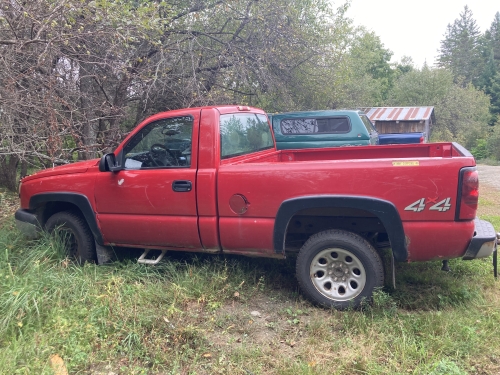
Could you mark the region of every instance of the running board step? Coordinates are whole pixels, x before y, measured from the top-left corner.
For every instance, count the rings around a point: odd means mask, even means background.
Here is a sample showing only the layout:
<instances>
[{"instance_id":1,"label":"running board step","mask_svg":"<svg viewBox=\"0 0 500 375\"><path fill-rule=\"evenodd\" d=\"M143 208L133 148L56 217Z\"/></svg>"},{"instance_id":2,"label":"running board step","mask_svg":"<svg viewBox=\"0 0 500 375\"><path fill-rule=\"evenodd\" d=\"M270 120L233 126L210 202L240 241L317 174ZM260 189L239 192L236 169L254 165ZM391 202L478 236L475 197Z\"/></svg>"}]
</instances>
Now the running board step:
<instances>
[{"instance_id":1,"label":"running board step","mask_svg":"<svg viewBox=\"0 0 500 375\"><path fill-rule=\"evenodd\" d=\"M145 249L144 253L138 258L137 263L151 265L155 265L159 263L162 259L167 251L168 250L161 250L161 254L155 259L146 259L147 256L150 251L156 251L152 249Z\"/></svg>"}]
</instances>

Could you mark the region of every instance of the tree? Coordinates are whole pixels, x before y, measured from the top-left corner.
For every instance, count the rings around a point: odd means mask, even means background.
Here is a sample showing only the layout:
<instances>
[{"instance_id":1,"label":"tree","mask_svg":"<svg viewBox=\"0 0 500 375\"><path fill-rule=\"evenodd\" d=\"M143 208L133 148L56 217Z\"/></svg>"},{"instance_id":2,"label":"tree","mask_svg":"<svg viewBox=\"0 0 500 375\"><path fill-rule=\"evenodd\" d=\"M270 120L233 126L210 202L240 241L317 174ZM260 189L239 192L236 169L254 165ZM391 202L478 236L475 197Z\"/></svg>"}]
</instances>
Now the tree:
<instances>
[{"instance_id":1,"label":"tree","mask_svg":"<svg viewBox=\"0 0 500 375\"><path fill-rule=\"evenodd\" d=\"M496 117L500 115L500 70L490 80L490 86L487 91L487 94L489 94L491 102L490 110L493 116L493 122Z\"/></svg>"},{"instance_id":2,"label":"tree","mask_svg":"<svg viewBox=\"0 0 500 375\"><path fill-rule=\"evenodd\" d=\"M83 1L79 0L36 0L30 1L0 0L0 168L6 172L9 188L15 189L18 163L24 161L39 167L96 157L105 151L113 149L130 127L153 112L198 105L232 103L250 104L271 103L275 109L309 104L300 87L307 87L301 79L308 72L335 72L335 62L340 59L345 26L343 11L334 12L328 0L301 0L264 2L256 0L184 0L175 2L126 0Z\"/></svg>"},{"instance_id":3,"label":"tree","mask_svg":"<svg viewBox=\"0 0 500 375\"><path fill-rule=\"evenodd\" d=\"M361 27L353 30L348 48L348 53L345 58L342 74L344 78L341 88L341 94L337 100L336 107L343 107L352 108L382 105L391 89L394 76L394 72L390 63L392 52L385 48L379 37L375 34Z\"/></svg>"},{"instance_id":4,"label":"tree","mask_svg":"<svg viewBox=\"0 0 500 375\"><path fill-rule=\"evenodd\" d=\"M486 139L489 130L488 123L490 118L489 109L489 97L471 84L465 85L461 82L455 83L452 72L445 69L433 69L425 67L420 70L415 69L399 77L395 83L387 104L397 106L434 106L436 121L431 133L431 140L436 141L457 141L469 149L476 146L478 139Z\"/></svg>"},{"instance_id":5,"label":"tree","mask_svg":"<svg viewBox=\"0 0 500 375\"><path fill-rule=\"evenodd\" d=\"M315 36L310 35L307 39L312 46L305 62L290 70L286 80L275 85L275 89L267 91L265 95L259 95L257 104L271 112L297 110L314 110L335 107L342 95L342 87L346 78L345 73L347 69L349 48L353 31L350 20L345 18L346 5L339 7L335 12L329 11L318 21L322 27L317 29ZM291 55L297 51L290 50Z\"/></svg>"},{"instance_id":6,"label":"tree","mask_svg":"<svg viewBox=\"0 0 500 375\"><path fill-rule=\"evenodd\" d=\"M449 92L450 88L453 84L453 75L450 71L443 69L434 69L425 65L422 69L414 69L409 72L398 77L388 99L387 104L397 106L430 106L437 105Z\"/></svg>"},{"instance_id":7,"label":"tree","mask_svg":"<svg viewBox=\"0 0 500 375\"><path fill-rule=\"evenodd\" d=\"M455 82L461 82L464 87L471 83L476 84L481 71L480 62L481 64L481 54L479 41L480 33L478 27L471 11L466 5L463 11L458 18L452 24L448 24L444 38L441 42L437 65L440 67L449 69L453 74L455 78Z\"/></svg>"},{"instance_id":8,"label":"tree","mask_svg":"<svg viewBox=\"0 0 500 375\"><path fill-rule=\"evenodd\" d=\"M489 46L492 50L493 60L497 71L500 71L500 12L496 12L494 19L490 27L490 29L485 32L485 39L489 42Z\"/></svg>"},{"instance_id":9,"label":"tree","mask_svg":"<svg viewBox=\"0 0 500 375\"><path fill-rule=\"evenodd\" d=\"M484 90L491 97L491 106L490 111L493 119L500 114L500 87L499 89L500 80L500 12L497 12L489 30L486 31L484 37L481 38L483 55L483 70L478 83L478 87Z\"/></svg>"}]
</instances>

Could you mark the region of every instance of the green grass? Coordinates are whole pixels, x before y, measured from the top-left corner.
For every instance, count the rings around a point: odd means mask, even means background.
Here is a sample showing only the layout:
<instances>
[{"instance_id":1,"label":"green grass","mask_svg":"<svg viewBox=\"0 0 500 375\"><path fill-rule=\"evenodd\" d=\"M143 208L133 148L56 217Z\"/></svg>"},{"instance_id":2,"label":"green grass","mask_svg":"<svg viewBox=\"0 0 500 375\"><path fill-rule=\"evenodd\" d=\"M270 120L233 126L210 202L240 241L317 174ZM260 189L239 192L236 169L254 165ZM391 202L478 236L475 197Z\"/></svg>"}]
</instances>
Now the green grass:
<instances>
[{"instance_id":1,"label":"green grass","mask_svg":"<svg viewBox=\"0 0 500 375\"><path fill-rule=\"evenodd\" d=\"M132 257L111 265L76 267L63 257L58 244L46 239L29 242L20 237L9 219L0 228L0 374L53 374L49 359L55 353L62 358L70 374L107 374L111 372L127 374L441 374L500 374L500 349L498 345L500 314L499 282L493 280L491 258L472 261L450 260L451 273L441 272L439 262L397 264L397 290L386 288L377 292L371 305L366 305L359 311L342 312L317 308L302 299L295 280L293 259L285 261L168 253L165 261L156 267L136 265ZM500 218L490 208L488 219L500 229Z\"/></svg>"}]
</instances>

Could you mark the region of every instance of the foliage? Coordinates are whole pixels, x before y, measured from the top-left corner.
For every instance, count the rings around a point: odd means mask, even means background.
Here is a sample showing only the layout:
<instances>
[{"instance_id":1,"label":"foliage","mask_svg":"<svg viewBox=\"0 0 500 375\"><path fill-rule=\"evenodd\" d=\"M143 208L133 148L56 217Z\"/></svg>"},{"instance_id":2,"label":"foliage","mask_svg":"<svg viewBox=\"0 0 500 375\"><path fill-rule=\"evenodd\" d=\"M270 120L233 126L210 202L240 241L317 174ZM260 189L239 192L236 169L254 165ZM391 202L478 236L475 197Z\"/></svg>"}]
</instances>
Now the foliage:
<instances>
[{"instance_id":1,"label":"foliage","mask_svg":"<svg viewBox=\"0 0 500 375\"><path fill-rule=\"evenodd\" d=\"M488 141L485 139L478 139L475 146L470 150L476 160L484 160L488 158L491 155L488 149Z\"/></svg>"},{"instance_id":2,"label":"foliage","mask_svg":"<svg viewBox=\"0 0 500 375\"><path fill-rule=\"evenodd\" d=\"M264 2L255 0L185 0L176 2L124 0L40 0L30 1L0 0L0 184L15 191L19 175L25 175L28 169L41 168L94 157L113 150L133 126L150 114L170 109L202 105L238 103L260 107L269 112L366 107L385 105L435 105L438 122L435 139L459 140L473 147L475 143L470 137L484 137L477 121L483 121L484 98L469 88L470 82L490 96L492 117L488 120L491 125L500 111L500 13L496 14L489 30L480 35L470 9L465 7L459 18L449 25L441 46L439 64L444 70L423 67L422 71L414 69L412 60L406 57L399 63L390 64L392 53L375 33L354 25L346 16L349 1L335 8L329 0L301 0ZM464 110L453 115L440 105L461 109L459 102L474 112L467 116Z\"/></svg>"},{"instance_id":3,"label":"foliage","mask_svg":"<svg viewBox=\"0 0 500 375\"><path fill-rule=\"evenodd\" d=\"M361 27L354 30L349 51L343 73L344 79L340 88L341 90L334 107L347 108L366 107L382 105L391 90L394 72L389 62L393 53L385 48L379 37Z\"/></svg>"},{"instance_id":4,"label":"foliage","mask_svg":"<svg viewBox=\"0 0 500 375\"><path fill-rule=\"evenodd\" d=\"M448 24L446 33L441 43L440 53L438 57L438 66L449 69L453 74L457 81L465 85L476 82L480 74L479 69L479 60L480 48L479 41L480 33L471 11L466 4L463 11L457 19L452 24Z\"/></svg>"},{"instance_id":5,"label":"foliage","mask_svg":"<svg viewBox=\"0 0 500 375\"><path fill-rule=\"evenodd\" d=\"M314 36L309 32L305 40L311 43L312 49L301 64L297 64L293 68L289 69L284 81L273 83L274 87L269 86L267 90L259 94L256 101L251 104L264 108L269 112L276 112L306 110L312 110L335 107L340 96L341 86L346 80L345 72L348 62L349 49L352 43L352 37L353 29L350 21L344 17L348 6L340 6L334 13L330 9L319 22L323 27L317 27L317 32ZM289 50L285 52L291 57L295 56L295 50ZM273 52L277 51L273 48Z\"/></svg>"},{"instance_id":6,"label":"foliage","mask_svg":"<svg viewBox=\"0 0 500 375\"><path fill-rule=\"evenodd\" d=\"M500 12L497 12L490 28L485 33L481 39L482 47L482 64L483 70L479 80L477 86L485 91L491 97L491 106L490 110L492 114L493 119L500 114Z\"/></svg>"},{"instance_id":7,"label":"foliage","mask_svg":"<svg viewBox=\"0 0 500 375\"><path fill-rule=\"evenodd\" d=\"M453 73L448 70L424 66L421 70L415 69L399 77L395 82L388 101L389 104L399 106L434 106L436 122L431 131L431 140L436 141L456 141L470 149L476 147L477 140L486 138L488 131L488 123L490 119L489 108L489 98L481 91L476 89L470 84L464 86L462 82L454 83Z\"/></svg>"},{"instance_id":8,"label":"foliage","mask_svg":"<svg viewBox=\"0 0 500 375\"><path fill-rule=\"evenodd\" d=\"M473 148L476 144L477 140L486 137L488 130L488 123L490 118L489 107L489 98L482 92L469 85L464 88L454 84L448 94L439 105L436 115L436 123L439 119L438 131L446 127L453 135L453 140L458 142L469 149Z\"/></svg>"},{"instance_id":9,"label":"foliage","mask_svg":"<svg viewBox=\"0 0 500 375\"><path fill-rule=\"evenodd\" d=\"M388 105L409 106L419 106L436 105L443 98L447 96L450 89L453 85L453 75L449 70L443 69L430 68L425 66L421 69L414 69L405 74L399 76L392 89L388 101Z\"/></svg>"},{"instance_id":10,"label":"foliage","mask_svg":"<svg viewBox=\"0 0 500 375\"><path fill-rule=\"evenodd\" d=\"M78 159L92 158L115 147L128 129L121 124L133 124L155 112L183 107L226 103L257 104L276 103L275 109L302 105L299 86L306 86L301 78L305 72L335 71L335 65L345 49L344 35L349 34L342 6L336 13L327 0L258 2L254 0L223 1L219 0L204 1L190 0L181 2L114 0L91 1L69 0L42 0L20 3L13 0L1 0L0 35L0 103L1 111L0 153L38 165L50 166Z\"/></svg>"},{"instance_id":11,"label":"foliage","mask_svg":"<svg viewBox=\"0 0 500 375\"><path fill-rule=\"evenodd\" d=\"M500 115L497 119L496 123L492 128L489 135L487 142L488 153L496 160L500 160Z\"/></svg>"},{"instance_id":12,"label":"foliage","mask_svg":"<svg viewBox=\"0 0 500 375\"><path fill-rule=\"evenodd\" d=\"M493 124L495 118L500 112L500 71L500 12L496 13L490 28L482 36L479 32L471 11L466 6L460 16L452 25L448 25L447 33L442 41L438 65L448 69L453 75L456 83L466 85L470 83L490 96L491 104L490 111L492 115L490 124Z\"/></svg>"}]
</instances>

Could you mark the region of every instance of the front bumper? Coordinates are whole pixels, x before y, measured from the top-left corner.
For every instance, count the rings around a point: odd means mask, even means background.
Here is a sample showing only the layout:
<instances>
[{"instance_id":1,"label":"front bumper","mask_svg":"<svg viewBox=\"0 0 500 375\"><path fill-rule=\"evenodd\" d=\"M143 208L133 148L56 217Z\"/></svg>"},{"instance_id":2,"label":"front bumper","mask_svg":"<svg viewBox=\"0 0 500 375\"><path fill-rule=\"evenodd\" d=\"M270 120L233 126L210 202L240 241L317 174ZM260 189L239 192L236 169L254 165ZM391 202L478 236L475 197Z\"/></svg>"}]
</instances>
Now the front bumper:
<instances>
[{"instance_id":1,"label":"front bumper","mask_svg":"<svg viewBox=\"0 0 500 375\"><path fill-rule=\"evenodd\" d=\"M29 211L24 209L18 209L15 214L16 223L17 227L24 236L30 239L35 239L40 237L41 227L38 220L37 216Z\"/></svg>"},{"instance_id":2,"label":"front bumper","mask_svg":"<svg viewBox=\"0 0 500 375\"><path fill-rule=\"evenodd\" d=\"M475 229L474 236L471 240L469 246L462 259L465 260L470 260L474 259L487 257L491 255L495 249L496 244L497 240L497 236L494 228L492 224L486 221L476 218L474 222L475 224Z\"/></svg>"}]
</instances>

